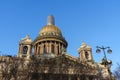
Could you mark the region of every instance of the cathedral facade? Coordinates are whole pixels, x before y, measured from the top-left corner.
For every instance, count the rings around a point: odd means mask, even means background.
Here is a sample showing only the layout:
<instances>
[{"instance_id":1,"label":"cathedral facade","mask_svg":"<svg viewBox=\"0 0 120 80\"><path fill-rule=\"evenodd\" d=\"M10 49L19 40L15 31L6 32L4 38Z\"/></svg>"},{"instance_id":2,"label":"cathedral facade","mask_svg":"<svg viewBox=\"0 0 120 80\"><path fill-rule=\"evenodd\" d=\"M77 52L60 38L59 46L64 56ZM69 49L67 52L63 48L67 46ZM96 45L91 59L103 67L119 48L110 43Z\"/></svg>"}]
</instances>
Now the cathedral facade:
<instances>
[{"instance_id":1,"label":"cathedral facade","mask_svg":"<svg viewBox=\"0 0 120 80\"><path fill-rule=\"evenodd\" d=\"M78 58L74 57L70 55L66 52L66 47L67 49L68 44L64 37L63 37L62 33L58 27L56 26L55 25L54 17L52 16L48 16L47 20L47 24L41 29L38 35L33 42L27 34L26 37L21 39L19 43L19 49L16 57L8 56L2 57L1 55L0 59L3 66L0 69L6 68L6 72L4 71L1 72L1 80L111 80L108 72L106 67L102 66L101 64L94 61L93 59L92 52L92 48L85 43L83 41L81 45L78 49Z\"/></svg>"}]
</instances>

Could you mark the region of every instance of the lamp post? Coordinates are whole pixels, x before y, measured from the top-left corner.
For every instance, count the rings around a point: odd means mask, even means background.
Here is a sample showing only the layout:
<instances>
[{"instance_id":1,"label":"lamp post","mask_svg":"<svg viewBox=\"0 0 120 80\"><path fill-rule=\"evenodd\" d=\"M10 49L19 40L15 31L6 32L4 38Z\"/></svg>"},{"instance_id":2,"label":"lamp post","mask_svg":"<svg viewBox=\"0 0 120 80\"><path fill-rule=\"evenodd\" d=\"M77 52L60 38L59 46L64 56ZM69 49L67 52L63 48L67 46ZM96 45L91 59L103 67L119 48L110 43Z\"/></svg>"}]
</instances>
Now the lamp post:
<instances>
[{"instance_id":1,"label":"lamp post","mask_svg":"<svg viewBox=\"0 0 120 80\"><path fill-rule=\"evenodd\" d=\"M109 76L110 80L112 80L111 73L110 69L112 62L111 60L107 60L106 54L105 50L107 50L107 53L110 53L108 54L112 53L112 49L111 51L110 47L106 47L102 46L102 47L97 46L96 49L97 47L96 53L100 53L102 49L104 54L104 59L103 57L101 64L105 66L106 68L107 66L108 71L110 78Z\"/></svg>"}]
</instances>

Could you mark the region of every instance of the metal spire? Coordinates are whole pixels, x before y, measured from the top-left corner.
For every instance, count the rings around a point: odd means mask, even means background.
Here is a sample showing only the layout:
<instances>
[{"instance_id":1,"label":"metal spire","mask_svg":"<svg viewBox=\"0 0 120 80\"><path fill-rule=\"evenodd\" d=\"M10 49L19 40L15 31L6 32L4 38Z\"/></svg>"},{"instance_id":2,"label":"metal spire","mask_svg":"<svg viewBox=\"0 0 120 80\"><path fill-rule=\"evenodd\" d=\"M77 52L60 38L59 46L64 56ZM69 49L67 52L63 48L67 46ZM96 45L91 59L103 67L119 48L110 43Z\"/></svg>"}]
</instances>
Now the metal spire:
<instances>
[{"instance_id":1,"label":"metal spire","mask_svg":"<svg viewBox=\"0 0 120 80\"><path fill-rule=\"evenodd\" d=\"M49 15L47 19L47 25L54 25L54 17L51 15Z\"/></svg>"}]
</instances>

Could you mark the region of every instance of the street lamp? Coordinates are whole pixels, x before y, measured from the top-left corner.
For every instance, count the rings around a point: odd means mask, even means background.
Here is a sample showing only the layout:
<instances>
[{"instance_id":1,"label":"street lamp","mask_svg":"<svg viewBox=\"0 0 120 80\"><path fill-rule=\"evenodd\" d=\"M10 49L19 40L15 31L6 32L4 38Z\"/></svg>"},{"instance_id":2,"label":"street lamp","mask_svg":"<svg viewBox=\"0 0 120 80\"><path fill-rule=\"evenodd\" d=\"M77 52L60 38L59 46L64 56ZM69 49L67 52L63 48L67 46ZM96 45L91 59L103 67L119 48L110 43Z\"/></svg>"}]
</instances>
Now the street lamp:
<instances>
[{"instance_id":1,"label":"street lamp","mask_svg":"<svg viewBox=\"0 0 120 80\"><path fill-rule=\"evenodd\" d=\"M96 53L100 53L102 49L104 54L104 59L103 57L101 64L105 66L106 67L107 67L110 77L111 80L111 73L110 69L112 62L111 60L107 60L106 54L105 50L107 50L107 53L110 53L108 54L112 53L112 49L111 51L110 47L106 47L102 46L102 47L97 46L96 49L97 47Z\"/></svg>"}]
</instances>

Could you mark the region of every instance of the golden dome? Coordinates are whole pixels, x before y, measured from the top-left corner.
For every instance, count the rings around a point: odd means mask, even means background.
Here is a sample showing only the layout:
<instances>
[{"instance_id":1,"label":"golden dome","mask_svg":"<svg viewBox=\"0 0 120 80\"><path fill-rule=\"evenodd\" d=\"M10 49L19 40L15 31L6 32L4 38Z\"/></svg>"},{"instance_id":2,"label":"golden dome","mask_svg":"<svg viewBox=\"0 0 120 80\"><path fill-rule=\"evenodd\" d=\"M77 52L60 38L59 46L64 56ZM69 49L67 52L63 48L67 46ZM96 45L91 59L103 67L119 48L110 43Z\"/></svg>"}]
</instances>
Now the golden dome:
<instances>
[{"instance_id":1,"label":"golden dome","mask_svg":"<svg viewBox=\"0 0 120 80\"><path fill-rule=\"evenodd\" d=\"M39 34L47 33L52 32L59 34L61 34L61 33L60 29L53 25L48 25L44 26L40 31Z\"/></svg>"},{"instance_id":2,"label":"golden dome","mask_svg":"<svg viewBox=\"0 0 120 80\"><path fill-rule=\"evenodd\" d=\"M42 28L39 32L39 34L34 41L34 45L36 45L38 42L43 41L47 41L48 40L49 42L49 38L52 42L52 40L56 41L60 42L59 41L65 45L67 48L67 42L63 36L62 35L61 30L57 27L56 27L54 22L54 18L51 14L50 16L48 16L47 20L47 24L43 27Z\"/></svg>"},{"instance_id":3,"label":"golden dome","mask_svg":"<svg viewBox=\"0 0 120 80\"><path fill-rule=\"evenodd\" d=\"M61 32L59 28L58 30L58 26L57 28L54 23L54 18L51 14L49 17L48 15L47 21L47 25L42 28L39 33L39 35L41 35L47 33L51 33L60 34L61 36Z\"/></svg>"}]
</instances>

